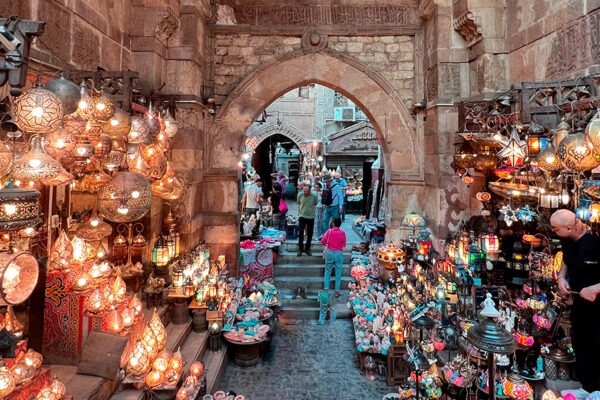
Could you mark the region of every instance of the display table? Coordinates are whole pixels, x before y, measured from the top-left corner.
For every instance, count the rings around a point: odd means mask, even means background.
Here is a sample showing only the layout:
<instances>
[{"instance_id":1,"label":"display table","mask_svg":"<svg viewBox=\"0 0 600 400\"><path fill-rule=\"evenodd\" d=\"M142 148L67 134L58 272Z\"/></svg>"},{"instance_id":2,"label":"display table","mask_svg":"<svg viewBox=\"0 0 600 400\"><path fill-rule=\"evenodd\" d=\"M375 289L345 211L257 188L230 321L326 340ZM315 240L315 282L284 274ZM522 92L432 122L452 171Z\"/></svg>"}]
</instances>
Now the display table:
<instances>
[{"instance_id":1,"label":"display table","mask_svg":"<svg viewBox=\"0 0 600 400\"><path fill-rule=\"evenodd\" d=\"M259 356L261 345L267 340L265 339L249 342L242 342L231 340L224 336L224 339L230 344L231 344L234 350L234 362L238 365L244 367L248 367L253 366L257 364L259 360Z\"/></svg>"}]
</instances>

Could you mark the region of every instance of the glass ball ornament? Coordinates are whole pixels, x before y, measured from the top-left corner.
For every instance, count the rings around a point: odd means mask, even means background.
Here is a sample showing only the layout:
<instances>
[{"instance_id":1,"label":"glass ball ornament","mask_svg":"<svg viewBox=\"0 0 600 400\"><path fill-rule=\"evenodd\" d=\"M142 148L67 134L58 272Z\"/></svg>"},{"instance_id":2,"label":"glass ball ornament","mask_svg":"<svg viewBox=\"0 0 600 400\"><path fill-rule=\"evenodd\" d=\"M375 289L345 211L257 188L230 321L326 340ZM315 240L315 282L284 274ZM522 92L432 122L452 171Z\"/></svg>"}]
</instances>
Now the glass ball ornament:
<instances>
[{"instance_id":1,"label":"glass ball ornament","mask_svg":"<svg viewBox=\"0 0 600 400\"><path fill-rule=\"evenodd\" d=\"M62 170L62 166L60 162L52 158L43 148L43 138L38 135L32 137L31 142L31 150L26 153L20 158L15 161L12 174L13 178L22 181L33 181L35 182L56 177Z\"/></svg>"},{"instance_id":2,"label":"glass ball ornament","mask_svg":"<svg viewBox=\"0 0 600 400\"><path fill-rule=\"evenodd\" d=\"M72 131L65 128L63 124L58 129L44 136L44 149L49 155L57 160L71 153L75 148L77 138L72 132Z\"/></svg>"},{"instance_id":3,"label":"glass ball ornament","mask_svg":"<svg viewBox=\"0 0 600 400\"><path fill-rule=\"evenodd\" d=\"M98 194L98 205L100 213L108 220L114 222L130 222L135 221L141 218L149 211L152 197L152 191L150 183L146 177L136 172L125 171L123 172L116 172L110 182L99 189Z\"/></svg>"},{"instance_id":4,"label":"glass ball ornament","mask_svg":"<svg viewBox=\"0 0 600 400\"><path fill-rule=\"evenodd\" d=\"M60 77L49 82L45 86L46 89L54 93L58 97L62 104L64 113L65 115L70 114L76 111L81 97L79 87L74 83L66 79L63 72L61 72Z\"/></svg>"},{"instance_id":5,"label":"glass ball ornament","mask_svg":"<svg viewBox=\"0 0 600 400\"><path fill-rule=\"evenodd\" d=\"M562 163L565 168L573 170L582 171L591 170L600 165L600 156L594 149L592 144L583 133L578 132L568 136L561 141L558 147L557 154Z\"/></svg>"},{"instance_id":6,"label":"glass ball ornament","mask_svg":"<svg viewBox=\"0 0 600 400\"><path fill-rule=\"evenodd\" d=\"M93 97L94 105L94 109L92 113L93 118L99 121L107 121L111 119L114 115L116 111L116 107L114 101L102 90Z\"/></svg>"},{"instance_id":7,"label":"glass ball ornament","mask_svg":"<svg viewBox=\"0 0 600 400\"><path fill-rule=\"evenodd\" d=\"M149 128L147 122L147 120L140 116L131 116L131 127L127 138L129 143L150 144L153 140L149 132Z\"/></svg>"},{"instance_id":8,"label":"glass ball ornament","mask_svg":"<svg viewBox=\"0 0 600 400\"><path fill-rule=\"evenodd\" d=\"M56 94L43 88L39 80L34 88L15 98L12 105L12 116L14 121L21 130L30 133L43 133L56 130L59 126L64 115L62 103Z\"/></svg>"},{"instance_id":9,"label":"glass ball ornament","mask_svg":"<svg viewBox=\"0 0 600 400\"><path fill-rule=\"evenodd\" d=\"M106 134L110 136L111 139L118 139L122 140L126 139L131 129L131 118L128 113L121 109L116 109L115 114L107 121L103 125L103 129Z\"/></svg>"}]
</instances>

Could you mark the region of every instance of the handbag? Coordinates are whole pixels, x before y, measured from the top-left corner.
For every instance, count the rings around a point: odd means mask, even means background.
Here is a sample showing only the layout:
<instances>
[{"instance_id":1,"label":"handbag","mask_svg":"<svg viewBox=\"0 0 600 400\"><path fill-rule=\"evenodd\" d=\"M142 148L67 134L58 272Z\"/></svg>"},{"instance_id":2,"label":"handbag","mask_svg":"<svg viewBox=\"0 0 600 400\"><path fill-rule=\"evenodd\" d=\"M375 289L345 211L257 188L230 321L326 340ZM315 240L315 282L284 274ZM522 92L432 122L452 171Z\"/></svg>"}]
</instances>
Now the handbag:
<instances>
[{"instance_id":1,"label":"handbag","mask_svg":"<svg viewBox=\"0 0 600 400\"><path fill-rule=\"evenodd\" d=\"M289 210L287 205L284 199L280 197L279 210L281 214L286 214L288 211Z\"/></svg>"},{"instance_id":2,"label":"handbag","mask_svg":"<svg viewBox=\"0 0 600 400\"><path fill-rule=\"evenodd\" d=\"M327 240L327 241L324 247L323 252L323 259L326 260L326 258L328 250L328 243L330 238L330 234L329 233Z\"/></svg>"}]
</instances>

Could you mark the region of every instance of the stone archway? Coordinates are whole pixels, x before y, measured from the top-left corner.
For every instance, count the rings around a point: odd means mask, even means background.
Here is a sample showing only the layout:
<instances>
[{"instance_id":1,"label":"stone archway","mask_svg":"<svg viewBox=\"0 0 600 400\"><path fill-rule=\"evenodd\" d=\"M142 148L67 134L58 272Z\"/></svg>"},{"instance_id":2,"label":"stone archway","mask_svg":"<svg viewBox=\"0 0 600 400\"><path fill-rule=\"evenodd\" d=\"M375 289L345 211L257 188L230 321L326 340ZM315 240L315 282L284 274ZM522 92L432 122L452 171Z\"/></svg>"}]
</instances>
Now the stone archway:
<instances>
[{"instance_id":1,"label":"stone archway","mask_svg":"<svg viewBox=\"0 0 600 400\"><path fill-rule=\"evenodd\" d=\"M278 134L285 136L291 140L301 149L305 146L304 137L298 129L292 125L283 122L280 124L272 123L263 127L249 135L245 143L245 146L253 150L263 141L271 136Z\"/></svg>"},{"instance_id":2,"label":"stone archway","mask_svg":"<svg viewBox=\"0 0 600 400\"><path fill-rule=\"evenodd\" d=\"M239 192L237 164L246 138L247 129L267 106L280 96L294 88L311 83L316 83L332 88L350 99L364 111L377 133L384 154L387 201L386 208L386 221L391 230L398 227L403 216L410 211L421 212L421 202L425 199L424 176L424 140L407 108L395 91L380 74L369 67L347 56L324 48L318 52L292 52L267 62L245 78L230 94L218 112L206 143L204 186L202 207L205 214L210 216L206 221L204 232L206 242L235 258L238 243L237 232L239 217L239 197L231 195Z\"/></svg>"}]
</instances>

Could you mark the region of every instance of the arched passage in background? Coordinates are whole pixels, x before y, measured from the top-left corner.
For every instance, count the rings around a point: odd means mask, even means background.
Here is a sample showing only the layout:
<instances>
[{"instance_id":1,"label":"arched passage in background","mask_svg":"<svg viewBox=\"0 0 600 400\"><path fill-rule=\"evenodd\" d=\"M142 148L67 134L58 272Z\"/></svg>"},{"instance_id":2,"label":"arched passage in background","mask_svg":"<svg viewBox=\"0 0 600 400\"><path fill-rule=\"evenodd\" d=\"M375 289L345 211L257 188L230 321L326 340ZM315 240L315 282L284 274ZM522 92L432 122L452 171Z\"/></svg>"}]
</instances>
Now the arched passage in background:
<instances>
[{"instance_id":1,"label":"arched passage in background","mask_svg":"<svg viewBox=\"0 0 600 400\"><path fill-rule=\"evenodd\" d=\"M317 52L293 52L265 63L243 80L229 96L218 112L209 136L206 148L210 153L205 159L205 181L202 206L204 212L220 218L212 218L210 226L206 223L204 233L205 241L233 257L237 255L237 220L239 216L239 197L233 194L239 194L238 164L248 128L269 104L289 90L310 83L316 83L332 88L350 99L364 111L377 133L384 154L386 195L386 221L391 229L398 227L404 214L410 211L420 212L419 201L425 197L424 183L424 146L422 134L417 133L416 126L407 108L395 91L379 73L349 57L330 50L324 50Z\"/></svg>"}]
</instances>

